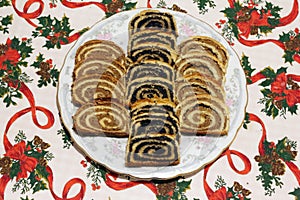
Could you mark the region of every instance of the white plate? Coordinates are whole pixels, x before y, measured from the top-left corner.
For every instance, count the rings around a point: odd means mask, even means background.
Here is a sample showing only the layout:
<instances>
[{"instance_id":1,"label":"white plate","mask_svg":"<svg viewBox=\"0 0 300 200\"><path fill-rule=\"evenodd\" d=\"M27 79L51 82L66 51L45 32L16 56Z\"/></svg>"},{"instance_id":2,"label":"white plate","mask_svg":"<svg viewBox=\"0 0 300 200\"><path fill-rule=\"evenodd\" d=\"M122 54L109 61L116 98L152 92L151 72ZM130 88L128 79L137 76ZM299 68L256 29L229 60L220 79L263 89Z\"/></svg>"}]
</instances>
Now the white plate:
<instances>
[{"instance_id":1,"label":"white plate","mask_svg":"<svg viewBox=\"0 0 300 200\"><path fill-rule=\"evenodd\" d=\"M74 60L76 51L84 42L94 39L103 39L112 40L126 51L128 38L128 23L130 19L143 9L136 9L136 10L121 12L107 19L100 21L84 34L83 34L71 49L66 56L63 68L60 73L57 99L60 112L63 123L70 133L73 139L77 144L89 157L115 172L138 179L166 179L193 174L201 169L207 164L213 161L232 143L239 128L243 122L247 100L246 79L238 57L234 51L222 36L205 23L189 15L182 13L169 10L159 9L159 10L171 13L175 17L179 34L178 43L189 36L196 35L203 35L211 37L223 44L227 49L229 53L229 62L226 77L225 87L226 97L226 102L230 110L230 127L228 135L220 137L198 136L181 136L180 151L181 160L179 164L175 166L159 167L147 167L131 168L125 167L125 147L127 142L127 138L89 137L83 137L75 133L72 128L73 124L72 117L77 109L71 102L72 73L74 66Z\"/></svg>"}]
</instances>

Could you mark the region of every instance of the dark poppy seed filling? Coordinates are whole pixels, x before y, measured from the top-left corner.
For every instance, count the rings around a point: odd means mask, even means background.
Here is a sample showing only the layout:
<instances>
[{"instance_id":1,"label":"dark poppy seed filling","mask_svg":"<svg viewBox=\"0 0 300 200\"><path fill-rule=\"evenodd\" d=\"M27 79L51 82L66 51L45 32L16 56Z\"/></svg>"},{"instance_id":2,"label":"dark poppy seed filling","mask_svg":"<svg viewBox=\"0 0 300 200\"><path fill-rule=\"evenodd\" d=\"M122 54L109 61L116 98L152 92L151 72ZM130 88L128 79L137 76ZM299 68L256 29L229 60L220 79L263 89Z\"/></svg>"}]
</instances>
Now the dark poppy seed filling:
<instances>
[{"instance_id":1,"label":"dark poppy seed filling","mask_svg":"<svg viewBox=\"0 0 300 200\"><path fill-rule=\"evenodd\" d=\"M141 78L146 78L150 79L153 77L160 77L164 79L166 79L170 81L174 81L174 71L172 66L164 62L157 61L151 60L145 60L145 61L131 65L128 69L126 76L126 82L130 82L136 79Z\"/></svg>"},{"instance_id":2,"label":"dark poppy seed filling","mask_svg":"<svg viewBox=\"0 0 300 200\"><path fill-rule=\"evenodd\" d=\"M161 165L165 166L168 165L173 165L178 164L179 160L178 144L176 139L175 141L172 136L168 136L159 134L159 135L154 134L150 136L143 135L139 137L135 137L131 138L131 145L128 150L126 158L126 166L154 166Z\"/></svg>"},{"instance_id":3,"label":"dark poppy seed filling","mask_svg":"<svg viewBox=\"0 0 300 200\"><path fill-rule=\"evenodd\" d=\"M149 44L153 43L162 44L168 46L172 49L175 50L176 42L176 36L173 34L172 33L160 30L157 30L149 28L133 33L130 37L127 50L129 52L131 52L133 47L143 43L147 43Z\"/></svg>"},{"instance_id":4,"label":"dark poppy seed filling","mask_svg":"<svg viewBox=\"0 0 300 200\"><path fill-rule=\"evenodd\" d=\"M162 46L152 46L148 44L142 44L138 46L133 48L131 52L128 52L128 57L134 62L140 62L146 60L156 60L168 63L168 64L173 65L174 61L174 58L173 58L175 54L168 49L161 45Z\"/></svg>"},{"instance_id":5,"label":"dark poppy seed filling","mask_svg":"<svg viewBox=\"0 0 300 200\"><path fill-rule=\"evenodd\" d=\"M140 79L136 79L130 83L127 87L127 92L126 97L128 100L128 104L129 106L139 100L144 99L150 99L154 98L169 99L170 101L174 101L173 87L172 83L167 80L164 80L160 78L153 78L150 80L146 80L142 78Z\"/></svg>"},{"instance_id":6,"label":"dark poppy seed filling","mask_svg":"<svg viewBox=\"0 0 300 200\"><path fill-rule=\"evenodd\" d=\"M154 29L160 29L161 31L168 32L174 32L174 35L178 36L177 30L176 23L173 16L172 15L168 13L164 13L157 11L153 11L145 10L133 17L129 24L129 30L130 34L141 31L146 28L147 29L151 28Z\"/></svg>"}]
</instances>

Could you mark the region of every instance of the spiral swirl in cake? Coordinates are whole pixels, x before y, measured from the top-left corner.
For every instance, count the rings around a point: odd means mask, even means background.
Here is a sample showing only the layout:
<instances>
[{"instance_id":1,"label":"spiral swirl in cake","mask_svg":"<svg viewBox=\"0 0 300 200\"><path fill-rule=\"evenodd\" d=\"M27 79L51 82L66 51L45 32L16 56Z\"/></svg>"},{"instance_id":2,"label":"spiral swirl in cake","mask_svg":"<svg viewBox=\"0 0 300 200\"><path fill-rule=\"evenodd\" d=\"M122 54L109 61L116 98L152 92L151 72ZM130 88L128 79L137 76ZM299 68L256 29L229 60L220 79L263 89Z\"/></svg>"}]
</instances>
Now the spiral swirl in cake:
<instances>
[{"instance_id":1,"label":"spiral swirl in cake","mask_svg":"<svg viewBox=\"0 0 300 200\"><path fill-rule=\"evenodd\" d=\"M76 64L88 58L97 59L101 58L101 60L116 61L114 60L124 61L125 57L125 53L124 53L123 49L113 42L108 40L89 40L79 47L76 52L75 59L75 64Z\"/></svg>"},{"instance_id":2,"label":"spiral swirl in cake","mask_svg":"<svg viewBox=\"0 0 300 200\"><path fill-rule=\"evenodd\" d=\"M183 76L183 77L195 74L199 74L203 76L207 76L212 78L221 83L222 82L224 81L225 73L223 70L222 65L219 61L212 56L208 54L202 54L204 53L199 54L193 53L195 54L191 54L184 56L186 57L181 57L177 60L175 64L176 78L177 79Z\"/></svg>"},{"instance_id":3,"label":"spiral swirl in cake","mask_svg":"<svg viewBox=\"0 0 300 200\"><path fill-rule=\"evenodd\" d=\"M162 44L168 46L172 49L175 50L176 44L176 39L177 39L175 35L168 32L166 32L159 30L148 29L144 29L136 32L132 35L131 35L129 39L127 51L130 52L132 51L133 47L134 47L140 44L147 43L155 43Z\"/></svg>"},{"instance_id":4,"label":"spiral swirl in cake","mask_svg":"<svg viewBox=\"0 0 300 200\"><path fill-rule=\"evenodd\" d=\"M129 66L127 72L126 77L126 81L129 82L139 78L146 78L150 79L154 77L160 77L170 81L174 81L174 70L172 66L167 63L159 61L151 60L145 60L145 61L137 63L135 63Z\"/></svg>"},{"instance_id":5,"label":"spiral swirl in cake","mask_svg":"<svg viewBox=\"0 0 300 200\"><path fill-rule=\"evenodd\" d=\"M229 55L225 47L219 42L210 37L206 36L192 36L194 37L190 37L184 41L179 44L178 49L178 53L182 56L192 53L201 53L205 52L213 56L221 62L225 69L227 67Z\"/></svg>"},{"instance_id":6,"label":"spiral swirl in cake","mask_svg":"<svg viewBox=\"0 0 300 200\"><path fill-rule=\"evenodd\" d=\"M96 100L107 99L107 100L114 99L119 99L119 101L124 103L124 98L125 94L124 93L125 89L123 83L124 82L121 82L117 79L112 76L108 75L103 75L99 77L99 75L88 75L80 77L73 82L72 89L72 100L73 104L78 106L83 105L86 103L93 102Z\"/></svg>"},{"instance_id":7,"label":"spiral swirl in cake","mask_svg":"<svg viewBox=\"0 0 300 200\"><path fill-rule=\"evenodd\" d=\"M128 26L129 28L129 36L133 35L133 34L142 30L148 29L152 29L159 30L163 32L169 32L173 34L177 37L178 33L177 29L176 22L172 14L165 12L161 12L157 10L145 10L140 12L131 19Z\"/></svg>"},{"instance_id":8,"label":"spiral swirl in cake","mask_svg":"<svg viewBox=\"0 0 300 200\"><path fill-rule=\"evenodd\" d=\"M145 99L137 102L131 106L130 115L131 119L130 130L131 136L137 136L135 135L158 133L170 135L177 135L179 138L179 121L175 113L175 104L168 100L158 99Z\"/></svg>"},{"instance_id":9,"label":"spiral swirl in cake","mask_svg":"<svg viewBox=\"0 0 300 200\"><path fill-rule=\"evenodd\" d=\"M130 121L128 110L121 104L115 101L100 101L96 104L90 103L85 104L78 109L73 117L74 124L74 128L78 134L87 135L112 136L110 137L128 137L128 125Z\"/></svg>"},{"instance_id":10,"label":"spiral swirl in cake","mask_svg":"<svg viewBox=\"0 0 300 200\"><path fill-rule=\"evenodd\" d=\"M126 71L126 66L125 64L118 61L112 61L101 59L92 59L90 58L83 61L81 61L75 65L73 73L73 78L75 79L82 76L99 74L99 76L106 74L113 76L119 79L125 75Z\"/></svg>"},{"instance_id":11,"label":"spiral swirl in cake","mask_svg":"<svg viewBox=\"0 0 300 200\"><path fill-rule=\"evenodd\" d=\"M179 156L179 142L174 136L168 135L154 134L149 135L141 135L130 137L127 144L126 155L126 163L125 163L127 167L153 166L165 166L174 165L178 164L180 159Z\"/></svg>"},{"instance_id":12,"label":"spiral swirl in cake","mask_svg":"<svg viewBox=\"0 0 300 200\"><path fill-rule=\"evenodd\" d=\"M148 78L139 78L134 80L127 85L126 98L128 100L128 104L129 106L141 99L147 99L156 98L167 99L172 102L174 102L174 100L173 83L165 79L157 77L154 77L149 80Z\"/></svg>"},{"instance_id":13,"label":"spiral swirl in cake","mask_svg":"<svg viewBox=\"0 0 300 200\"><path fill-rule=\"evenodd\" d=\"M206 76L206 77L199 75L189 75L184 77L178 78L175 82L175 94L177 98L178 101L180 102L189 97L190 96L192 96L200 94L206 94L221 99L219 100L224 100L225 98L225 92L223 86L214 80Z\"/></svg>"},{"instance_id":14,"label":"spiral swirl in cake","mask_svg":"<svg viewBox=\"0 0 300 200\"><path fill-rule=\"evenodd\" d=\"M227 106L224 102L215 97L209 96L211 95L199 95L191 96L185 99L178 104L176 108L176 113L179 118L180 124L180 131L182 134L195 135L203 135L208 134L221 135L225 135L228 133L229 125L229 114Z\"/></svg>"},{"instance_id":15,"label":"spiral swirl in cake","mask_svg":"<svg viewBox=\"0 0 300 200\"><path fill-rule=\"evenodd\" d=\"M146 60L157 60L168 63L168 64L173 65L175 60L177 59L177 53L167 45L156 43L152 43L148 42L150 43L142 43L135 46L134 46L130 52L128 52L128 57L134 62L140 62Z\"/></svg>"}]
</instances>

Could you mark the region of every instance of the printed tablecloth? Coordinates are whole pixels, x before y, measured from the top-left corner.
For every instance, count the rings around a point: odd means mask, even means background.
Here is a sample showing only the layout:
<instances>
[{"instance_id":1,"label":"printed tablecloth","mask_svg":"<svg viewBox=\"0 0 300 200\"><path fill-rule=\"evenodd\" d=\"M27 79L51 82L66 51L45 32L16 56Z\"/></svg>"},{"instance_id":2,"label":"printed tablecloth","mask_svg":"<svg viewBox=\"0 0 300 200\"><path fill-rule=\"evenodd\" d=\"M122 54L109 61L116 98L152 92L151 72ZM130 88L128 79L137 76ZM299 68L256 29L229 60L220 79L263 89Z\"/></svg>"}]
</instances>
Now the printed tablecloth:
<instances>
[{"instance_id":1,"label":"printed tablecloth","mask_svg":"<svg viewBox=\"0 0 300 200\"><path fill-rule=\"evenodd\" d=\"M122 0L104 0L100 1L72 0L0 0L0 114L1 145L0 152L0 199L10 200L57 199L85 199L89 200L108 199L114 200L119 199L157 199L162 200L171 199L208 200L259 199L298 199L300 195L300 177L298 147L300 128L299 108L300 98L300 30L299 0L276 0L272 1L258 0L229 1L201 0L173 1L169 0L136 1ZM186 13L206 22L224 37L236 52L239 58L247 80L248 102L244 121L233 142L217 159L191 176L168 180L136 181L129 181L109 171L80 152L61 123L56 99L58 79L66 55L77 39L98 21L122 11L143 7L171 9ZM191 27L186 27L186 32L193 31Z\"/></svg>"}]
</instances>

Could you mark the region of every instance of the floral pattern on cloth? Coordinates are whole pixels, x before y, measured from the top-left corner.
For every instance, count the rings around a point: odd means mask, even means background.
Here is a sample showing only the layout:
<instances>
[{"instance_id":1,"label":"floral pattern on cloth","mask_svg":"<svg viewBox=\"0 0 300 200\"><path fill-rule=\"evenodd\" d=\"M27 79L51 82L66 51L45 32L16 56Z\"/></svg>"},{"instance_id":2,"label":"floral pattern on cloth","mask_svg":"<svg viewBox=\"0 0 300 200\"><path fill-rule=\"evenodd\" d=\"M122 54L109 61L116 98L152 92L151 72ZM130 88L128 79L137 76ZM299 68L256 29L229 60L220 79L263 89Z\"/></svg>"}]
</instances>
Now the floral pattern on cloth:
<instances>
[{"instance_id":1,"label":"floral pattern on cloth","mask_svg":"<svg viewBox=\"0 0 300 200\"><path fill-rule=\"evenodd\" d=\"M286 2L258 0L235 1L197 0L188 3L179 1L175 3L164 0L147 0L143 1L125 0L78 1L60 0L28 0L24 2L15 0L0 0L0 91L1 129L0 184L0 200L11 199L29 200L39 199L72 200L87 199L139 199L178 200L198 200L203 199L216 200L267 199L300 198L299 141L299 134L300 72L299 0L293 0ZM56 105L56 90L58 83L58 78L65 54L72 45L95 23L104 17L109 18L117 13L137 8L138 7L166 8L193 15L209 24L219 32L237 52L247 79L248 101L244 121L233 143L220 154L218 158L190 177L179 177L169 180L128 180L129 177L115 173L83 154L61 124ZM193 24L187 24L182 28L187 36L195 34ZM103 31L96 36L100 39L111 39L111 33ZM113 147L107 147L117 156L119 144L115 141ZM81 21L89 23L90 19L94 22L87 25ZM88 19L89 10L93 17ZM226 103L235 104L234 100Z\"/></svg>"}]
</instances>

